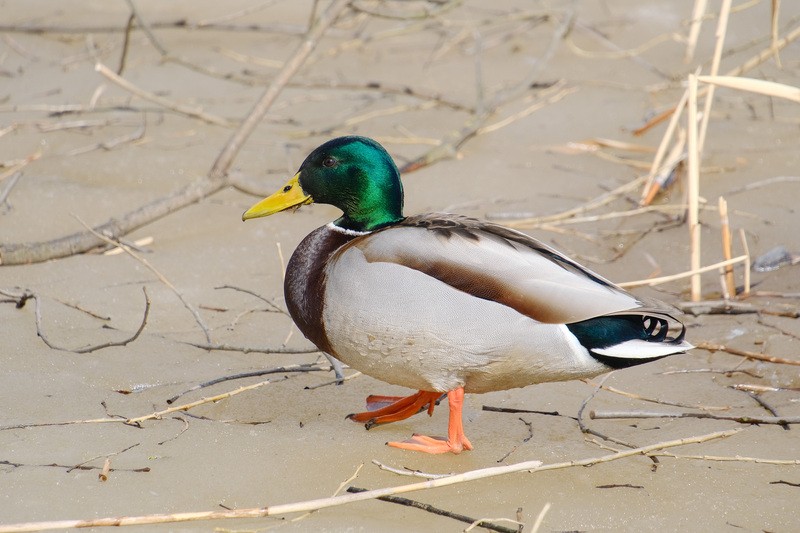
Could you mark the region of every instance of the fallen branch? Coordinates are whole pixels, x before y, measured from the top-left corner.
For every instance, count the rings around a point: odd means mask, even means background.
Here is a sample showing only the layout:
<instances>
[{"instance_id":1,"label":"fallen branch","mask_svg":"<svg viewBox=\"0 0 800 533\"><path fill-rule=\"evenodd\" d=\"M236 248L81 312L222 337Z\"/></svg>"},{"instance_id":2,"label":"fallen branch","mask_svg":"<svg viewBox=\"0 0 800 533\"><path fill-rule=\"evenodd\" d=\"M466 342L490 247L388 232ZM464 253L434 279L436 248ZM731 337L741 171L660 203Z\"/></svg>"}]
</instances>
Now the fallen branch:
<instances>
[{"instance_id":1,"label":"fallen branch","mask_svg":"<svg viewBox=\"0 0 800 533\"><path fill-rule=\"evenodd\" d=\"M43 530L92 527L141 525L216 520L267 517L326 508L393 495L447 486L524 471L536 472L600 464L678 446L701 443L716 439L729 437L737 433L742 429L735 429L658 443L598 457L544 465L539 461L527 461L511 465L480 469L442 478L393 487L371 490L359 493L265 507L217 511L208 511L117 517L81 520L66 520L42 522L34 522L0 525L0 533L16 533Z\"/></svg>"}]
</instances>

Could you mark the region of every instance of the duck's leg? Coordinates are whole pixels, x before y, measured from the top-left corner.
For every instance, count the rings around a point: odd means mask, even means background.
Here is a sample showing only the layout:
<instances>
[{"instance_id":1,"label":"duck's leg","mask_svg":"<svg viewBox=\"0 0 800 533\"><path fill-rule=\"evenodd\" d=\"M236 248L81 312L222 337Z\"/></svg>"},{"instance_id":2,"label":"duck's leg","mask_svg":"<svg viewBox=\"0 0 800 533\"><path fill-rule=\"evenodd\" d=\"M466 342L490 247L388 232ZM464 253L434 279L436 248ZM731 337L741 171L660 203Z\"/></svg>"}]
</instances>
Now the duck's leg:
<instances>
[{"instance_id":1,"label":"duck's leg","mask_svg":"<svg viewBox=\"0 0 800 533\"><path fill-rule=\"evenodd\" d=\"M420 412L427 406L428 413L432 414L436 402L441 396L440 392L420 391L408 397L389 397L371 396L367 399L368 405L393 401L387 406L375 410L351 414L346 417L353 421L366 423L367 430L376 425L402 420Z\"/></svg>"},{"instance_id":2,"label":"duck's leg","mask_svg":"<svg viewBox=\"0 0 800 533\"><path fill-rule=\"evenodd\" d=\"M463 432L462 413L464 394L463 387L447 392L450 410L449 417L448 438L436 437L431 437L415 434L410 439L400 442L389 442L388 445L398 448L436 454L450 452L457 454L465 449L470 450L474 448Z\"/></svg>"}]
</instances>

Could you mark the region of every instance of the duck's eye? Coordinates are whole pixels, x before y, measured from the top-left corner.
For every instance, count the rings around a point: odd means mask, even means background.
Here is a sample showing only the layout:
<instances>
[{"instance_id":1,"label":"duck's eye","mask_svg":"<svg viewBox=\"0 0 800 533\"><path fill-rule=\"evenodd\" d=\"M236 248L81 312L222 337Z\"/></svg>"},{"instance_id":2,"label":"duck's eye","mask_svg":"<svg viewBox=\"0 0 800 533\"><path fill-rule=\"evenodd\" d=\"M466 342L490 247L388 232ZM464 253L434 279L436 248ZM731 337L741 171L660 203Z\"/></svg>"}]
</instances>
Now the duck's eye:
<instances>
[{"instance_id":1,"label":"duck's eye","mask_svg":"<svg viewBox=\"0 0 800 533\"><path fill-rule=\"evenodd\" d=\"M325 158L324 158L321 164L325 167L330 168L335 166L337 162L335 158L329 156Z\"/></svg>"}]
</instances>

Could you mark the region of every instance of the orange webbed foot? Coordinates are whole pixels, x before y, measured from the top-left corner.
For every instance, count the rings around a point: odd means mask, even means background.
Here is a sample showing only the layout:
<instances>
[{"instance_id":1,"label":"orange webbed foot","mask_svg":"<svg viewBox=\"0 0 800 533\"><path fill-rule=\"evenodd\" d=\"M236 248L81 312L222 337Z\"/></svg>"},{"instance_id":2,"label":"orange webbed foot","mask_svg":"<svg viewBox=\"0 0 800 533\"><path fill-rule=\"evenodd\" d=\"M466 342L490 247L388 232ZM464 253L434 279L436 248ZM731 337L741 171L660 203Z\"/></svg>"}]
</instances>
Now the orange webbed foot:
<instances>
[{"instance_id":1,"label":"orange webbed foot","mask_svg":"<svg viewBox=\"0 0 800 533\"><path fill-rule=\"evenodd\" d=\"M408 440L400 442L389 442L388 445L397 448L435 454L451 452L457 454L464 450L472 450L473 446L464 434L462 418L462 412L464 393L463 387L448 392L448 399L450 409L448 431L448 438L426 436L415 434Z\"/></svg>"},{"instance_id":2,"label":"orange webbed foot","mask_svg":"<svg viewBox=\"0 0 800 533\"><path fill-rule=\"evenodd\" d=\"M411 438L400 442L388 442L387 445L397 448L415 451L419 451L432 454L451 453L458 454L465 450L472 450L473 446L463 433L460 438L454 441L440 437L432 437L418 434L414 434Z\"/></svg>"},{"instance_id":3,"label":"orange webbed foot","mask_svg":"<svg viewBox=\"0 0 800 533\"><path fill-rule=\"evenodd\" d=\"M367 430L376 425L399 421L414 415L427 409L428 413L432 414L436 403L442 395L440 392L420 391L407 397L375 396L368 396L367 401L368 408L379 407L364 412L351 414L346 417L351 420L365 423Z\"/></svg>"}]
</instances>

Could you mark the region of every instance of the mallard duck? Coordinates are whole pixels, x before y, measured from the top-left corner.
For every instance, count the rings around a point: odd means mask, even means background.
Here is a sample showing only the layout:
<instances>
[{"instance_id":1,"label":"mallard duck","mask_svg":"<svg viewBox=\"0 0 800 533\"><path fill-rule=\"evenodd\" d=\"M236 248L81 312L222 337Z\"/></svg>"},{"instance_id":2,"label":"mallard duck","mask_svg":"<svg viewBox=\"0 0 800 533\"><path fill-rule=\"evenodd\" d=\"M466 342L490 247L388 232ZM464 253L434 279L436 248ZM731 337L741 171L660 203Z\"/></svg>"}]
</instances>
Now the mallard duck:
<instances>
[{"instance_id":1,"label":"mallard duck","mask_svg":"<svg viewBox=\"0 0 800 533\"><path fill-rule=\"evenodd\" d=\"M369 396L368 411L349 415L350 419L372 426L403 419L427 409L428 413L446 393L450 410L447 438L417 435L389 446L432 453L456 452L473 449L462 428L463 393L480 393L510 389L537 383L590 377L616 369L650 361L693 348L684 338L685 327L672 316L673 309L662 303L635 297L533 237L497 224L453 214L438 213L404 217L403 189L398 169L387 151L371 138L348 136L327 141L309 154L295 175L278 191L243 213L243 220L266 216L314 202L330 204L342 210L342 217L311 232L296 248L287 266L284 287L286 306L301 332L322 351L378 380L420 391L408 397Z\"/></svg>"}]
</instances>

